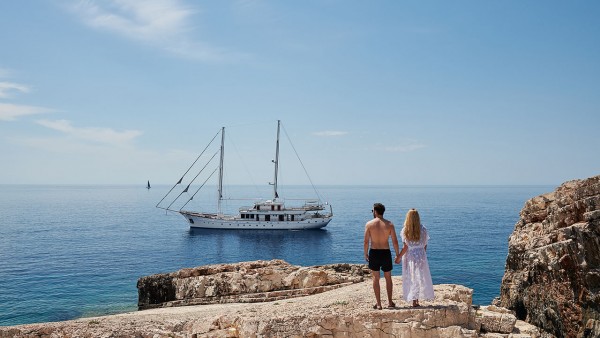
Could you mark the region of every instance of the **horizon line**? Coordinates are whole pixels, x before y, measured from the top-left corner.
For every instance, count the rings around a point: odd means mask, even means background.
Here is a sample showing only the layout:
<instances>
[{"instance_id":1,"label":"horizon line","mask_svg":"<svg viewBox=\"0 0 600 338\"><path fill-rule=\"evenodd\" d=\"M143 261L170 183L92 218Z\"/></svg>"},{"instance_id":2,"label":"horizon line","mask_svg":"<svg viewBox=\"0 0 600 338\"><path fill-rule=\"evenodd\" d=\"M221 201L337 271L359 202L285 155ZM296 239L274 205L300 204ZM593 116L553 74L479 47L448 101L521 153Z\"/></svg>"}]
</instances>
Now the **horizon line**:
<instances>
[{"instance_id":1,"label":"horizon line","mask_svg":"<svg viewBox=\"0 0 600 338\"><path fill-rule=\"evenodd\" d=\"M339 183L337 184L314 184L314 186L327 187L345 186L366 187L431 187L435 186L440 187L467 187L471 186L475 187L488 186L500 187L505 186L558 186L561 184L547 183L527 183L519 184L515 183L505 184L499 183L497 184L493 183L471 184L464 183L450 184L355 184ZM146 188L146 184L126 183L0 183L0 186L138 186ZM295 187L311 187L311 184L285 184L279 188L288 186ZM243 186L252 187L252 186L261 187L253 184L228 184L228 186ZM173 186L173 184L167 183L152 183L151 186ZM216 184L206 186L217 186ZM264 185L266 188L270 186ZM183 186L184 184L179 184Z\"/></svg>"}]
</instances>

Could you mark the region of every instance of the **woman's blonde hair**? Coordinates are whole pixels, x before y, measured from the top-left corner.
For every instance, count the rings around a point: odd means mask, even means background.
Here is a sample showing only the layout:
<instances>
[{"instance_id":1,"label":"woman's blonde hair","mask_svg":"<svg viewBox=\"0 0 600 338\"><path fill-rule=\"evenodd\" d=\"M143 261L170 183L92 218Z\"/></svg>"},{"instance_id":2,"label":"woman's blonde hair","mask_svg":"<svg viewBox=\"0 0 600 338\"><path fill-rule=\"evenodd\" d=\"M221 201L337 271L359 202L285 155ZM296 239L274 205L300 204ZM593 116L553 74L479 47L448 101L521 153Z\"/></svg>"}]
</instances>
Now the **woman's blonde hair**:
<instances>
[{"instance_id":1,"label":"woman's blonde hair","mask_svg":"<svg viewBox=\"0 0 600 338\"><path fill-rule=\"evenodd\" d=\"M404 224L404 237L408 240L412 241L416 241L420 240L420 231L421 225L420 218L419 214L417 210L413 208L407 212L406 217Z\"/></svg>"}]
</instances>

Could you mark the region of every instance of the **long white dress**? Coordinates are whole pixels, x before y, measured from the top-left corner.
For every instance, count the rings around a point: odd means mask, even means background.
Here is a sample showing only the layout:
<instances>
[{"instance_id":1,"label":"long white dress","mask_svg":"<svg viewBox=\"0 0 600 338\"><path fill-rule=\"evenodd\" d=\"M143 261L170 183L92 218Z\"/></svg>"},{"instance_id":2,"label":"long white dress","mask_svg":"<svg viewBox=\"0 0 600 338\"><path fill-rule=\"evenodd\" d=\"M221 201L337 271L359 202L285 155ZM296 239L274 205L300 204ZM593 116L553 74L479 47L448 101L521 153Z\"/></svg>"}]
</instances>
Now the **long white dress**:
<instances>
[{"instance_id":1,"label":"long white dress","mask_svg":"<svg viewBox=\"0 0 600 338\"><path fill-rule=\"evenodd\" d=\"M434 295L433 286L425 248L429 239L428 230L421 224L420 236L420 240L416 241L410 241L405 238L403 228L401 232L401 238L403 243L409 247L403 256L402 261L402 277L403 297L405 301L422 300L434 300Z\"/></svg>"}]
</instances>

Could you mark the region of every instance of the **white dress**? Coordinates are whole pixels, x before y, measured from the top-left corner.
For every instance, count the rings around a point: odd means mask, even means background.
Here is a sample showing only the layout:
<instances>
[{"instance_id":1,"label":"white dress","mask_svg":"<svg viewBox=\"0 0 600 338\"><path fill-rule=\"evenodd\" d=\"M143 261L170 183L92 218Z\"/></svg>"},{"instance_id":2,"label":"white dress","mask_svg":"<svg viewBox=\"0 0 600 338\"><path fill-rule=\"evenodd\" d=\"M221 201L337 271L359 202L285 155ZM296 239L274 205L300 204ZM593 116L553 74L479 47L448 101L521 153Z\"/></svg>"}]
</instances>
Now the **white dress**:
<instances>
[{"instance_id":1,"label":"white dress","mask_svg":"<svg viewBox=\"0 0 600 338\"><path fill-rule=\"evenodd\" d=\"M429 239L428 230L421 224L420 236L420 240L416 241L409 241L404 236L404 228L401 232L401 236L402 242L409 247L402 258L402 277L403 297L405 301L422 300L434 300L434 295L433 286L425 248Z\"/></svg>"}]
</instances>

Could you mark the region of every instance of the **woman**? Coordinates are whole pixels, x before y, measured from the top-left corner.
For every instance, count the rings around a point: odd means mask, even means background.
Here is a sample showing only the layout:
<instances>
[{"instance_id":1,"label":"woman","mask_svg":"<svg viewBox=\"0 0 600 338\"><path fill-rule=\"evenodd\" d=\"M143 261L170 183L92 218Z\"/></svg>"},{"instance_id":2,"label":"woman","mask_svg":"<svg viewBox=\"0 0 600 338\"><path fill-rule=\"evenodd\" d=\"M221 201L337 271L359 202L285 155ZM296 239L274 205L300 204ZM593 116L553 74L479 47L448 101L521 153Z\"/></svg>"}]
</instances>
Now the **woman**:
<instances>
[{"instance_id":1,"label":"woman","mask_svg":"<svg viewBox=\"0 0 600 338\"><path fill-rule=\"evenodd\" d=\"M403 228L401 232L401 238L404 246L400 254L396 259L397 264L402 257L402 267L403 297L406 302L412 301L413 308L419 306L419 299L434 300L434 295L433 286L426 253L427 245L429 238L427 229L421 224L419 214L416 209L411 209L407 213Z\"/></svg>"}]
</instances>

